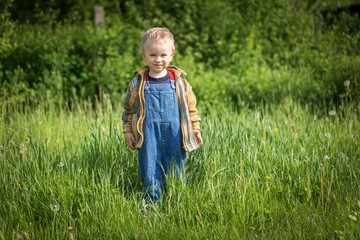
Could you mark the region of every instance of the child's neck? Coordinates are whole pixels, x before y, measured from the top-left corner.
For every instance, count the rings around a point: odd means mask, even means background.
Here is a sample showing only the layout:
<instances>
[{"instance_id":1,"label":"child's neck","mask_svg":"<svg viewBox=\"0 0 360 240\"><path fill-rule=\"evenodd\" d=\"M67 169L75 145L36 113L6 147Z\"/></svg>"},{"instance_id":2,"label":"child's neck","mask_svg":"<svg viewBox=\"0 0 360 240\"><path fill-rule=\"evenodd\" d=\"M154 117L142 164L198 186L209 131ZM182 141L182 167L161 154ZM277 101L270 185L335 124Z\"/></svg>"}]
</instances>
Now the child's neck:
<instances>
[{"instance_id":1,"label":"child's neck","mask_svg":"<svg viewBox=\"0 0 360 240\"><path fill-rule=\"evenodd\" d=\"M167 70L164 70L164 71L157 73L155 73L151 71L149 71L149 76L153 78L161 78L166 76L167 74Z\"/></svg>"}]
</instances>

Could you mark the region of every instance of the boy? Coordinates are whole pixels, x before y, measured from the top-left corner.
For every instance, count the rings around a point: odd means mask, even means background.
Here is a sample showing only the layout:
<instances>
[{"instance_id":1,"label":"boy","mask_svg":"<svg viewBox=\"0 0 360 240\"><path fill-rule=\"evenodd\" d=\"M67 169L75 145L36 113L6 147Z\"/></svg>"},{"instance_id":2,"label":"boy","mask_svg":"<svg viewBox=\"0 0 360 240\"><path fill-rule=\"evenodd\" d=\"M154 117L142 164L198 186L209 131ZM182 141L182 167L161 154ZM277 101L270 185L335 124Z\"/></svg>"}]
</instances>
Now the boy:
<instances>
[{"instance_id":1,"label":"boy","mask_svg":"<svg viewBox=\"0 0 360 240\"><path fill-rule=\"evenodd\" d=\"M124 103L124 109L122 117L123 123L123 130L128 147L133 150L138 148L138 156L139 168L144 191L144 199L147 204L160 201L161 190L166 187L165 175L171 172L171 166L175 168L176 177L184 176L186 153L197 149L203 142L200 132L200 119L196 106L196 99L191 87L183 77L184 71L174 66L169 66L175 52L175 46L173 34L166 28L153 28L144 33L141 43L141 54L147 66L139 70L128 86L127 92Z\"/></svg>"}]
</instances>

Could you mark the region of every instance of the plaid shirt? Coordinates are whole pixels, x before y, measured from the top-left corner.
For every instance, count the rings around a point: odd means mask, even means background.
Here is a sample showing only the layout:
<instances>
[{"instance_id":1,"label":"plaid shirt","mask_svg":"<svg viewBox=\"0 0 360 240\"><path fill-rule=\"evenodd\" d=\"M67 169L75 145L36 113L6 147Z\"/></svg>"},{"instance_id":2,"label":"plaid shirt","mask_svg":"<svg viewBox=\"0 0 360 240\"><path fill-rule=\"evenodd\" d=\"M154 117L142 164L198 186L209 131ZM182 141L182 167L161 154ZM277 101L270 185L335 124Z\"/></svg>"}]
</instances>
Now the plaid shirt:
<instances>
[{"instance_id":1,"label":"plaid shirt","mask_svg":"<svg viewBox=\"0 0 360 240\"><path fill-rule=\"evenodd\" d=\"M196 108L196 98L189 83L184 79L183 75L187 75L184 71L174 66L169 66L167 70L175 73L176 85L176 93L180 110L181 118L181 126L183 138L183 146L186 151L191 152L199 147L195 136L193 130L200 130L200 123L201 119L198 114L198 110ZM122 115L123 127L123 133L132 133L136 141L136 148L141 148L143 141L143 124L145 116L145 112L144 81L145 73L149 71L148 66L140 69L130 83L128 87L124 103L124 110Z\"/></svg>"}]
</instances>

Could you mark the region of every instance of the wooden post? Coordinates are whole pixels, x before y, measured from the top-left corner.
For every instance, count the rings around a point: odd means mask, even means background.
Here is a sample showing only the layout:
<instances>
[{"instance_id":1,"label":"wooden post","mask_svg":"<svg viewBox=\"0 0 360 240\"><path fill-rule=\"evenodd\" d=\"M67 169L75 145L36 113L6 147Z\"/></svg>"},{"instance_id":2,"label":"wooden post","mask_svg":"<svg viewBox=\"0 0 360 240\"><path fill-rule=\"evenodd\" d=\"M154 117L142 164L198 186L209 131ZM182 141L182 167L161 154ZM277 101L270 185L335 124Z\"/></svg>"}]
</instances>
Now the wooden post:
<instances>
[{"instance_id":1,"label":"wooden post","mask_svg":"<svg viewBox=\"0 0 360 240\"><path fill-rule=\"evenodd\" d=\"M105 12L103 6L95 6L94 9L94 20L95 26L96 28L101 27L102 29L105 25Z\"/></svg>"},{"instance_id":2,"label":"wooden post","mask_svg":"<svg viewBox=\"0 0 360 240\"><path fill-rule=\"evenodd\" d=\"M104 7L102 6L94 6L94 24L95 34L96 38L101 38L104 33L105 27L105 14ZM96 45L94 50L93 57L93 71L98 78L100 74L97 68L97 64L98 52L97 46ZM94 89L95 97L99 99L101 99L101 88L98 83L94 83ZM96 104L96 100L94 103Z\"/></svg>"},{"instance_id":3,"label":"wooden post","mask_svg":"<svg viewBox=\"0 0 360 240\"><path fill-rule=\"evenodd\" d=\"M105 13L104 8L105 7L96 5L95 7L94 5L94 22L95 36L97 37L101 37L102 34L103 36L103 31L105 28ZM93 68L96 73L97 57L97 49L95 49L93 57Z\"/></svg>"}]
</instances>

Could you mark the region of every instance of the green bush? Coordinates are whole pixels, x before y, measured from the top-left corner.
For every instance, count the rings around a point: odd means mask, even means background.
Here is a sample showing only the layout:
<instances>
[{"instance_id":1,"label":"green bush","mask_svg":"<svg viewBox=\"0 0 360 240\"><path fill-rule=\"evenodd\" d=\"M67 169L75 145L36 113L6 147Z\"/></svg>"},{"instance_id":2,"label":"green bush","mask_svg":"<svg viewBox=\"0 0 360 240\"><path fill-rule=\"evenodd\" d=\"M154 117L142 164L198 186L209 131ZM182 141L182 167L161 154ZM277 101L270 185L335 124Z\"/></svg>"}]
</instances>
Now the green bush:
<instances>
[{"instance_id":1,"label":"green bush","mask_svg":"<svg viewBox=\"0 0 360 240\"><path fill-rule=\"evenodd\" d=\"M332 2L315 5L306 1L295 4L288 1L275 0L265 2L261 1L221 2L207 1L203 2L182 0L174 4L168 4L164 2L144 1L137 3L124 2L118 6L118 11L112 10L110 2L104 4L106 12L105 27L96 29L90 20L89 12L78 18L80 6L68 4L58 6L53 1L50 5L51 11L38 10L36 24L18 23L10 20L11 1L0 15L3 32L0 36L0 72L1 98L14 103L35 103L50 97L65 103L87 100L95 102L105 94L109 95L112 101L120 101L135 70L141 67L143 63L138 50L142 33L151 26L168 26L176 37L177 53L173 62L189 73L188 79L193 85L198 97L199 104L221 108L228 106L236 108L281 102L289 98L308 104L328 104L339 103L345 90L352 96L352 101L358 101L360 91L358 79L359 67L359 31L360 22L358 16L344 12L330 20L322 17L321 10L335 6ZM351 82L350 88L344 89L344 83L347 79ZM66 16L62 9L66 6L72 9ZM83 10L92 11L91 5L84 5Z\"/></svg>"},{"instance_id":2,"label":"green bush","mask_svg":"<svg viewBox=\"0 0 360 240\"><path fill-rule=\"evenodd\" d=\"M136 63L140 58L136 57L138 45L131 40L136 32L118 23L116 27L106 29L100 33L95 31L90 23L81 26L69 25L59 25L54 29L43 26L22 25L17 27L11 39L13 45L7 56L2 58L2 87L8 96L24 95L24 98L30 98L36 102L36 98L47 94L59 99L68 100L75 96L80 100L91 99L103 92L116 96L125 91L128 81L133 77L133 72L140 64ZM29 95L27 90L32 90L33 94Z\"/></svg>"}]
</instances>

